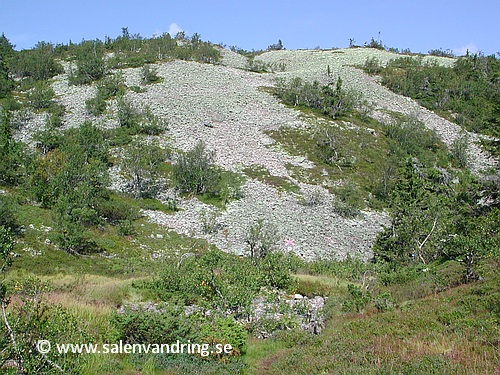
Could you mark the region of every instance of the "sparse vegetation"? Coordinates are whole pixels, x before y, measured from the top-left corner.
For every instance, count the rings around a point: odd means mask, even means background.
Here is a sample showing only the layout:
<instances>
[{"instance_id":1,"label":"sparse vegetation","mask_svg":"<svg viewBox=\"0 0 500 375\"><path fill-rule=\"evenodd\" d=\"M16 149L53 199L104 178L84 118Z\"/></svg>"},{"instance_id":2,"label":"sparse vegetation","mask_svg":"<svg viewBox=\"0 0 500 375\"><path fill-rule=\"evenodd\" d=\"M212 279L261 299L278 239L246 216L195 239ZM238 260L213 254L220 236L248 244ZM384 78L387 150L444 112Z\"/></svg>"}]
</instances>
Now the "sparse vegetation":
<instances>
[{"instance_id":1,"label":"sparse vegetation","mask_svg":"<svg viewBox=\"0 0 500 375\"><path fill-rule=\"evenodd\" d=\"M319 82L316 81L312 83L304 82L298 77L287 82L282 79L278 79L276 83L276 95L287 104L295 106L301 106L315 109L326 115L333 117L344 115L355 109L359 99L356 94L347 91L342 88L342 81L340 77L337 80L334 87L333 83L326 85L320 86Z\"/></svg>"},{"instance_id":2,"label":"sparse vegetation","mask_svg":"<svg viewBox=\"0 0 500 375\"><path fill-rule=\"evenodd\" d=\"M382 83L395 92L414 98L427 108L437 111L444 116L462 126L469 131L498 137L498 92L498 80L494 78L498 73L500 63L496 55L488 56L475 54L458 58L452 68L448 68L434 64L423 64L421 59L410 57L403 57L393 60L384 68L375 68L375 61L367 61L366 69L371 72L380 74L382 78ZM451 57L449 51L436 50L433 54L439 56ZM494 142L490 144L490 149L494 154L499 155Z\"/></svg>"},{"instance_id":3,"label":"sparse vegetation","mask_svg":"<svg viewBox=\"0 0 500 375\"><path fill-rule=\"evenodd\" d=\"M415 117L391 114L393 121L385 125L371 118L357 93L347 90L332 59L317 70L331 82L325 85L299 77L276 82L275 88L252 92L255 102L235 101L249 107L275 105L273 98L260 98L272 91L287 107L280 122L287 127L240 121L239 108L229 108L231 132L239 126L259 129L257 139L246 139L256 153L248 154L251 165L231 165L231 172L216 165L216 154L200 139L191 150L175 150L169 137L179 131L179 119L169 111L158 113L135 98L164 86L155 64L176 59L216 64L221 57L218 47L183 33L145 38L124 28L120 37L56 46L42 41L32 50L15 51L4 34L0 41L0 371L8 374L246 373L436 373L477 374L498 372L500 235L499 184L497 176L474 176L467 170L472 158L468 133L458 137L449 149ZM453 68L423 64L423 57L404 57L388 62L386 67L374 56L363 67L393 90L412 97L469 130L497 137L498 58L477 55L458 58ZM278 201L290 205L290 220L310 228L300 213L327 211L333 225L363 226L376 208L388 212L392 219L376 238L370 263L346 254L344 261L336 247L321 259L306 261L286 251L302 254L303 238L283 240L290 223L283 225L272 216L282 208L272 204ZM42 339L62 343L186 343L231 344L232 351L223 355L104 354L92 356L37 352L35 343ZM240 206L245 178L252 185L264 185L278 197L270 203L268 216L258 211L232 222L228 219ZM268 47L267 57L279 54L280 60L259 59L259 53L240 51L249 58L247 69L256 73L289 71L298 63L286 60L282 41ZM62 99L61 86L67 87L62 65L66 67L71 90L96 89L96 94L85 102L85 111ZM288 164L258 159L261 142L273 156L286 154ZM175 231L150 221L151 212L161 221L188 217ZM205 240L216 239L240 250L244 257L223 252ZM211 126L197 130L197 135L212 131L210 145L221 135L218 119ZM75 110L96 122L67 123ZM204 117L222 118L209 112L213 103L200 101ZM126 87L131 78L122 68L138 68L133 77L140 86ZM370 240L363 231L361 238L348 238L347 248ZM290 107L300 110L299 125L289 122ZM373 39L365 46L383 50L382 41ZM448 58L449 51L436 50L432 54ZM308 305L315 297L317 311ZM172 118L172 134L165 119ZM491 150L499 142L491 137Z\"/></svg>"}]
</instances>

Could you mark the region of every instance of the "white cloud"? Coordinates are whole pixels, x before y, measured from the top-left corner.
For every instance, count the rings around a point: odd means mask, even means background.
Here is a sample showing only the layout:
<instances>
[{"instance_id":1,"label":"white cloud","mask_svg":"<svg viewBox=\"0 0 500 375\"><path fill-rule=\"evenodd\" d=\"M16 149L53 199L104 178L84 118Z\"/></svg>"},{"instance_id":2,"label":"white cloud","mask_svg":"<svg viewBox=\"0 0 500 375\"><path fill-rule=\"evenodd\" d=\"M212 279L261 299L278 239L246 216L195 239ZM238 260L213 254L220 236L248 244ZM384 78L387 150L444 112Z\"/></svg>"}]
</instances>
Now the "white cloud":
<instances>
[{"instance_id":1,"label":"white cloud","mask_svg":"<svg viewBox=\"0 0 500 375\"><path fill-rule=\"evenodd\" d=\"M459 56L466 55L466 54L468 50L469 54L474 54L478 52L479 52L479 50L474 43L471 42L466 45L459 48L454 49L453 51L455 55Z\"/></svg>"},{"instance_id":2,"label":"white cloud","mask_svg":"<svg viewBox=\"0 0 500 375\"><path fill-rule=\"evenodd\" d=\"M181 32L183 31L181 27L175 23L173 23L169 25L169 28L167 32L173 37L179 32Z\"/></svg>"}]
</instances>

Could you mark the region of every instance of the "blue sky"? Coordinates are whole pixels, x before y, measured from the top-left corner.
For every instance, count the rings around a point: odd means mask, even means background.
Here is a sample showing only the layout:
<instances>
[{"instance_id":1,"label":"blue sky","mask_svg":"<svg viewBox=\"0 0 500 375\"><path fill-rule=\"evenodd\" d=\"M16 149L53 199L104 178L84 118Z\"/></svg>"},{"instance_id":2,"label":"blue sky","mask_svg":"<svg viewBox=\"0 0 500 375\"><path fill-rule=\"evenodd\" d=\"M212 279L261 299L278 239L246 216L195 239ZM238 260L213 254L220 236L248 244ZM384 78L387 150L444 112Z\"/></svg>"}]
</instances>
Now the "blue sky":
<instances>
[{"instance_id":1,"label":"blue sky","mask_svg":"<svg viewBox=\"0 0 500 375\"><path fill-rule=\"evenodd\" d=\"M473 52L480 50L489 55L500 51L500 0L393 0L385 1L345 0L341 1L309 0L265 1L261 0L241 1L217 0L210 1L108 0L0 0L0 30L18 49L31 48L39 41L58 43L79 42L83 39L104 39L106 35L114 38L121 34L121 27L128 27L130 33L138 33L145 38L163 32L183 30L189 35L200 33L203 40L237 46L249 50L263 49L281 39L286 49L347 47L351 37L359 45L379 37L385 45L401 49L408 48L415 52L426 52L435 48L450 49L459 54L464 53L467 48Z\"/></svg>"}]
</instances>

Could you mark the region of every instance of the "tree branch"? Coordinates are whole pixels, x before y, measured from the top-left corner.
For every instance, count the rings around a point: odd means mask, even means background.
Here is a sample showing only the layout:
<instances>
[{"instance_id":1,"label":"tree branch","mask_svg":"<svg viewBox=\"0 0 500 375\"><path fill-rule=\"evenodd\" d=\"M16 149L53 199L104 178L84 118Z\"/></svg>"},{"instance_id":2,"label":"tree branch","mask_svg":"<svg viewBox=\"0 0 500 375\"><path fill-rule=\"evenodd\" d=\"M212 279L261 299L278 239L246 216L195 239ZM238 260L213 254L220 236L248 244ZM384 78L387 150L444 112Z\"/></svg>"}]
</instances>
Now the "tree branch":
<instances>
[{"instance_id":1,"label":"tree branch","mask_svg":"<svg viewBox=\"0 0 500 375\"><path fill-rule=\"evenodd\" d=\"M418 249L418 253L419 257L424 264L426 264L426 262L422 255L421 250L422 252L422 248L424 245L428 240L432 234L436 226L437 222L437 216L434 220L433 226L432 226L431 230L426 237L423 242L420 243L417 239Z\"/></svg>"}]
</instances>

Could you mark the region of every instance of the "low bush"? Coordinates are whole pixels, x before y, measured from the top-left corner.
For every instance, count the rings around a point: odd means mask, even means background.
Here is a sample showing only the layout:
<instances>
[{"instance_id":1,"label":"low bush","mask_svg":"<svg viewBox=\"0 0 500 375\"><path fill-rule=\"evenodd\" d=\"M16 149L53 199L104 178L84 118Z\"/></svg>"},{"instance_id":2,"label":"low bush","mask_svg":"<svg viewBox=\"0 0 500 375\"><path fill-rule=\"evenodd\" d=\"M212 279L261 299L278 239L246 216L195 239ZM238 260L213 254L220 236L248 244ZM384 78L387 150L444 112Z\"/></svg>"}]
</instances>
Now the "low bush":
<instances>
[{"instance_id":1,"label":"low bush","mask_svg":"<svg viewBox=\"0 0 500 375\"><path fill-rule=\"evenodd\" d=\"M201 194L213 192L216 193L221 176L219 171L214 164L215 158L215 153L207 150L204 142L200 141L192 150L178 154L176 162L173 166L173 176L176 182L176 186L179 191L185 193Z\"/></svg>"},{"instance_id":2,"label":"low bush","mask_svg":"<svg viewBox=\"0 0 500 375\"><path fill-rule=\"evenodd\" d=\"M287 104L295 106L301 106L315 109L333 118L352 112L359 103L360 99L358 95L342 88L342 81L339 77L335 84L331 83L327 85L320 86L318 81L311 83L305 82L300 78L296 77L287 82L285 79L277 78L275 86L275 94Z\"/></svg>"},{"instance_id":3,"label":"low bush","mask_svg":"<svg viewBox=\"0 0 500 375\"><path fill-rule=\"evenodd\" d=\"M157 83L161 81L161 76L160 78L157 74L157 69L152 68L150 65L144 65L141 72L141 79L143 84L148 84Z\"/></svg>"},{"instance_id":4,"label":"low bush","mask_svg":"<svg viewBox=\"0 0 500 375\"><path fill-rule=\"evenodd\" d=\"M35 109L46 109L50 107L54 104L53 99L55 95L54 90L50 86L45 83L36 83L31 91L27 95L30 105Z\"/></svg>"},{"instance_id":5,"label":"low bush","mask_svg":"<svg viewBox=\"0 0 500 375\"><path fill-rule=\"evenodd\" d=\"M16 230L18 227L18 223L15 215L14 208L14 202L6 196L0 194L0 226L1 226L12 231Z\"/></svg>"}]
</instances>

